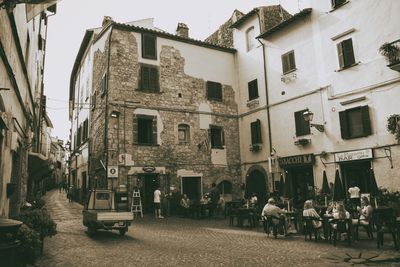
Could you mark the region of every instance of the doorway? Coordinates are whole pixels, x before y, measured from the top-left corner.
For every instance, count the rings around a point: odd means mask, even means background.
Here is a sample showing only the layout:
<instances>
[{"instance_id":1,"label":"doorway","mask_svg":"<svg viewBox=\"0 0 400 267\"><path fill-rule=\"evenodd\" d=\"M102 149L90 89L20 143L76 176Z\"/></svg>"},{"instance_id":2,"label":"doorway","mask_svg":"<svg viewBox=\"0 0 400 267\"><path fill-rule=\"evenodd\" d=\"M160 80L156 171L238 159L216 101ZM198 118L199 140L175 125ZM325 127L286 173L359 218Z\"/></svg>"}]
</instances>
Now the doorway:
<instances>
[{"instance_id":1,"label":"doorway","mask_svg":"<svg viewBox=\"0 0 400 267\"><path fill-rule=\"evenodd\" d=\"M257 197L258 206L263 207L266 202L267 194L266 176L260 170L254 169L247 176L246 180L245 197L246 199L250 198L254 192Z\"/></svg>"},{"instance_id":2,"label":"doorway","mask_svg":"<svg viewBox=\"0 0 400 267\"><path fill-rule=\"evenodd\" d=\"M371 161L361 161L341 164L341 168L345 183L345 191L347 192L348 188L354 185L359 187L361 193L366 193L370 192L370 177Z\"/></svg>"},{"instance_id":3,"label":"doorway","mask_svg":"<svg viewBox=\"0 0 400 267\"><path fill-rule=\"evenodd\" d=\"M187 195L190 200L195 202L200 201L202 194L202 188L201 177L197 176L195 177L182 177L182 195L187 193Z\"/></svg>"},{"instance_id":4,"label":"doorway","mask_svg":"<svg viewBox=\"0 0 400 267\"><path fill-rule=\"evenodd\" d=\"M288 172L289 178L291 181L293 190L292 194L293 202L295 207L302 207L307 199L311 199L315 197L314 184L313 170L312 165L304 165L302 166L292 167L287 170Z\"/></svg>"},{"instance_id":5,"label":"doorway","mask_svg":"<svg viewBox=\"0 0 400 267\"><path fill-rule=\"evenodd\" d=\"M139 174L138 179L139 177L140 185L140 191L142 203L142 209L144 213L152 213L154 210L153 204L154 198L154 192L160 185L160 181L159 176L160 175L156 174L151 173L153 174Z\"/></svg>"}]
</instances>

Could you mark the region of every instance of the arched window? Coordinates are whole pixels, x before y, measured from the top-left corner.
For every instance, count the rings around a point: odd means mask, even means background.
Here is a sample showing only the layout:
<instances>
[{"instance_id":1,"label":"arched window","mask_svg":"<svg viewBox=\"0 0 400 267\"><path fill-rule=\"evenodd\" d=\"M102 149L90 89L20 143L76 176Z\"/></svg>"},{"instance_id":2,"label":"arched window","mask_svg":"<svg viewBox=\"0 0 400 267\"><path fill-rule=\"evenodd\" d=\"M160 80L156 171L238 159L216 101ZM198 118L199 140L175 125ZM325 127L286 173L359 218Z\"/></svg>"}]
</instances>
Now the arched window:
<instances>
[{"instance_id":1,"label":"arched window","mask_svg":"<svg viewBox=\"0 0 400 267\"><path fill-rule=\"evenodd\" d=\"M253 26L248 29L247 29L246 33L246 37L247 51L249 51L255 47L256 45L255 34L255 30Z\"/></svg>"},{"instance_id":2,"label":"arched window","mask_svg":"<svg viewBox=\"0 0 400 267\"><path fill-rule=\"evenodd\" d=\"M221 194L232 194L232 183L229 181L225 180L221 182L217 186Z\"/></svg>"},{"instance_id":3,"label":"arched window","mask_svg":"<svg viewBox=\"0 0 400 267\"><path fill-rule=\"evenodd\" d=\"M178 127L178 140L179 144L185 144L190 142L190 126L186 124L179 124Z\"/></svg>"}]
</instances>

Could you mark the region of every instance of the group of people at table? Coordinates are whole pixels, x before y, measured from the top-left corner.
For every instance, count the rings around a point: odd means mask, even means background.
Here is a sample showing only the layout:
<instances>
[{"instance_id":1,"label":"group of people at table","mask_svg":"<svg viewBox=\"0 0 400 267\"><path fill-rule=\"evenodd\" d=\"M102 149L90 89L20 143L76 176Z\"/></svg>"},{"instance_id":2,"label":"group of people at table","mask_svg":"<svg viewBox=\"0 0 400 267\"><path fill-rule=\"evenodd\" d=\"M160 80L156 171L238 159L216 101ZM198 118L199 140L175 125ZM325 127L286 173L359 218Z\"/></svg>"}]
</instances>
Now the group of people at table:
<instances>
[{"instance_id":1,"label":"group of people at table","mask_svg":"<svg viewBox=\"0 0 400 267\"><path fill-rule=\"evenodd\" d=\"M304 207L302 213L303 218L308 217L314 218L312 221L313 227L319 231L319 238L325 239L327 235L326 231L328 226L324 225L325 222L330 223L337 219L348 219L352 225L368 225L372 215L373 209L367 197L361 197L361 205L355 206L354 210L352 210L353 215L351 215L349 211L346 210L343 203L332 201L328 206L324 214L319 213L314 206L313 200L305 200ZM274 198L270 198L264 207L261 213L261 217L265 219L268 216L272 217L272 223L281 226L286 235L287 223L287 216L284 215L288 212L287 211L278 207L275 203ZM333 228L338 226L334 223L328 225ZM355 210L356 214L353 214Z\"/></svg>"}]
</instances>

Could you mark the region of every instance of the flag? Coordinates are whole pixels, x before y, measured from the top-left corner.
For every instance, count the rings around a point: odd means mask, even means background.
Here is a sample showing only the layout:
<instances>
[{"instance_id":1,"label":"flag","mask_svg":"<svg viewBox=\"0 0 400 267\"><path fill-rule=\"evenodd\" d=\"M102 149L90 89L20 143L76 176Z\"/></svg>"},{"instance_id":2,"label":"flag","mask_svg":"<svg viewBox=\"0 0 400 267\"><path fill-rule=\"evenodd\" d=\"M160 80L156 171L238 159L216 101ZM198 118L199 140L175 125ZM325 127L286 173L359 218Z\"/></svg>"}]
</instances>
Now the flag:
<instances>
[{"instance_id":1,"label":"flag","mask_svg":"<svg viewBox=\"0 0 400 267\"><path fill-rule=\"evenodd\" d=\"M56 4L57 4L58 0L19 0L16 2L21 3L25 3L26 5L26 15L27 21L30 21L31 20L43 11Z\"/></svg>"}]
</instances>

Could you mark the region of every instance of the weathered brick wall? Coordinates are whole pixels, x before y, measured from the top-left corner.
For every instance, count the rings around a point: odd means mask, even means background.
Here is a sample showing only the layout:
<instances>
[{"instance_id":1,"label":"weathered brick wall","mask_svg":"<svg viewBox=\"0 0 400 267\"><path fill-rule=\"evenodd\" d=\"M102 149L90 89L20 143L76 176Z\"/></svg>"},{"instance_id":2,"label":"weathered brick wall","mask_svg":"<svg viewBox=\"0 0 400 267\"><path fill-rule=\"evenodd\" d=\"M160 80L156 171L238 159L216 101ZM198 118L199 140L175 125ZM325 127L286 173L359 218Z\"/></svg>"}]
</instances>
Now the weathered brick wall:
<instances>
[{"instance_id":1,"label":"weathered brick wall","mask_svg":"<svg viewBox=\"0 0 400 267\"><path fill-rule=\"evenodd\" d=\"M163 46L160 52L159 72L160 76L160 93L143 92L138 90L139 73L138 52L138 41L131 32L113 29L109 83L109 108L120 112L119 118L111 118L108 129L109 139L109 164L118 164L118 155L124 153L130 154L136 166L165 166L167 173L170 173L172 184L180 188L180 182L176 177L177 169L184 169L203 174L203 180L206 190L212 182L226 179L238 184L240 180L240 164L237 107L235 100L235 92L231 86L223 85L223 102L212 102L212 123L224 127L227 161L228 166L214 166L211 161L211 152L203 148L198 149L198 144L204 140L204 130L200 129L200 115L197 111L200 103L206 103L206 81L198 78L189 76L184 73L184 67L185 61L178 50L170 46ZM163 128L159 135L162 142L155 146L139 146L134 143L134 118L138 108L152 110L157 114L162 123ZM182 145L177 143L177 126L180 122L190 125L190 131L191 139L189 144ZM120 172L121 182L126 181L126 176L130 167L121 167ZM105 131L101 125L103 118L93 125L97 132ZM94 137L95 142L102 142L101 133ZM94 145L98 154L101 150L102 144ZM101 62L102 55L97 54L95 60ZM99 69L95 77L99 76ZM226 114L220 116L215 114Z\"/></svg>"}]
</instances>

